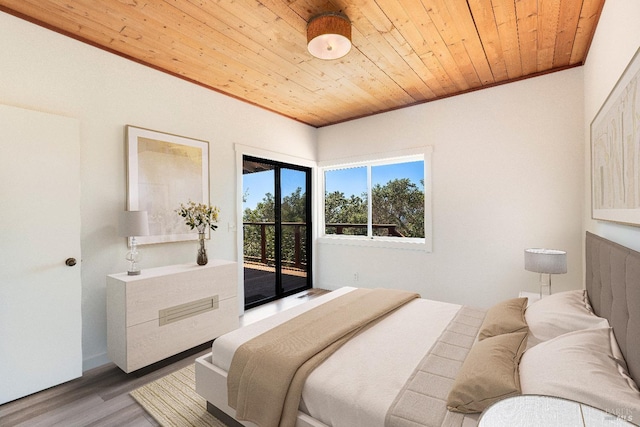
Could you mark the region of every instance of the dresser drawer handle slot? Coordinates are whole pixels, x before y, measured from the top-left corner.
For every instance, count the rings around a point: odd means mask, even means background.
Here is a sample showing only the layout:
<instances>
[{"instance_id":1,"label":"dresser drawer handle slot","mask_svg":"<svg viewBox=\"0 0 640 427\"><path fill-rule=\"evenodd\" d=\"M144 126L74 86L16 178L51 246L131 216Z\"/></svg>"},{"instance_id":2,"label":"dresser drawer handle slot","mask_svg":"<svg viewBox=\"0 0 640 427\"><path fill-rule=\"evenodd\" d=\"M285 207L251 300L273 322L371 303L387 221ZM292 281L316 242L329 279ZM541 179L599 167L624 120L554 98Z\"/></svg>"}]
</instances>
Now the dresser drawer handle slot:
<instances>
[{"instance_id":1,"label":"dresser drawer handle slot","mask_svg":"<svg viewBox=\"0 0 640 427\"><path fill-rule=\"evenodd\" d=\"M213 310L218 309L219 306L218 295L216 295L211 297L205 298L187 303L159 310L159 326L161 326L191 317Z\"/></svg>"}]
</instances>

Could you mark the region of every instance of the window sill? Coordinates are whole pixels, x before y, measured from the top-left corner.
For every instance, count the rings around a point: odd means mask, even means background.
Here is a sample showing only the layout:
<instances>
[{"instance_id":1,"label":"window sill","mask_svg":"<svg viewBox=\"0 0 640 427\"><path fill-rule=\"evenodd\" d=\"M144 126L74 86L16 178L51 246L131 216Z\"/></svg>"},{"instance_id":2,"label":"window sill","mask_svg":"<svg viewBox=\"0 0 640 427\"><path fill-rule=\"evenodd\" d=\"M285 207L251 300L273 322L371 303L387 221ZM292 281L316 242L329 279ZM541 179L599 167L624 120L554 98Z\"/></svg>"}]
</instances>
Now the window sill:
<instances>
[{"instance_id":1,"label":"window sill","mask_svg":"<svg viewBox=\"0 0 640 427\"><path fill-rule=\"evenodd\" d=\"M431 252L430 245L427 245L426 239L412 239L409 241L405 240L403 241L396 238L377 238L373 239L360 236L324 236L317 239L317 243L325 245L354 246L393 249L408 250L426 252Z\"/></svg>"}]
</instances>

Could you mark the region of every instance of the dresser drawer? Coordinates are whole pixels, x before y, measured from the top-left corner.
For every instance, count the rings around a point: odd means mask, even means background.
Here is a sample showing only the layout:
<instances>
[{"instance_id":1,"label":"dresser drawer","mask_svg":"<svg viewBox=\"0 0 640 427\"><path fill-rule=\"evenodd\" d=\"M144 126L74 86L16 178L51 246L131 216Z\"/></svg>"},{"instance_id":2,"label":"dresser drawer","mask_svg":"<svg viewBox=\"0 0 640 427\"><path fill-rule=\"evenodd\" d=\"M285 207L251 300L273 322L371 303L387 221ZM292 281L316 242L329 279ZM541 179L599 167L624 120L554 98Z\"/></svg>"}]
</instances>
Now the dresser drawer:
<instances>
[{"instance_id":1,"label":"dresser drawer","mask_svg":"<svg viewBox=\"0 0 640 427\"><path fill-rule=\"evenodd\" d=\"M132 371L140 368L211 340L238 327L238 304L236 296L220 302L218 308L160 326L158 321L151 321L136 325L127 329L127 371Z\"/></svg>"},{"instance_id":2,"label":"dresser drawer","mask_svg":"<svg viewBox=\"0 0 640 427\"><path fill-rule=\"evenodd\" d=\"M154 319L158 319L160 310L216 295L220 301L237 295L237 263L217 261L204 266L176 271L163 275L148 277L140 277L139 279L127 282L125 290L126 308L126 325L131 326L147 322Z\"/></svg>"},{"instance_id":3,"label":"dresser drawer","mask_svg":"<svg viewBox=\"0 0 640 427\"><path fill-rule=\"evenodd\" d=\"M238 282L238 265L234 261L212 260L205 266L189 264L146 269L138 276L128 276L125 272L107 276L107 338L108 352L110 359L126 372L130 372L211 340L238 327L239 319L237 292Z\"/></svg>"}]
</instances>

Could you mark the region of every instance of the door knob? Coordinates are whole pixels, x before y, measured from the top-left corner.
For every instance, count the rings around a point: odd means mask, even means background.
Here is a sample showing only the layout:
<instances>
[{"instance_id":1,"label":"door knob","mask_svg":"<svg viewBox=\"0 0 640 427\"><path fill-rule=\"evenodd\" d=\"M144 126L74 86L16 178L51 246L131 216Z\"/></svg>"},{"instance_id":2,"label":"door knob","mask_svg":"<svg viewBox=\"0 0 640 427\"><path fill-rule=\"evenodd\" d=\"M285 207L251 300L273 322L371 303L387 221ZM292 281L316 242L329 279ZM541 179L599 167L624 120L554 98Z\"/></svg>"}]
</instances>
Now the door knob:
<instances>
[{"instance_id":1,"label":"door knob","mask_svg":"<svg viewBox=\"0 0 640 427\"><path fill-rule=\"evenodd\" d=\"M74 258L68 258L65 260L65 264L70 267L75 266L76 264L76 259Z\"/></svg>"}]
</instances>

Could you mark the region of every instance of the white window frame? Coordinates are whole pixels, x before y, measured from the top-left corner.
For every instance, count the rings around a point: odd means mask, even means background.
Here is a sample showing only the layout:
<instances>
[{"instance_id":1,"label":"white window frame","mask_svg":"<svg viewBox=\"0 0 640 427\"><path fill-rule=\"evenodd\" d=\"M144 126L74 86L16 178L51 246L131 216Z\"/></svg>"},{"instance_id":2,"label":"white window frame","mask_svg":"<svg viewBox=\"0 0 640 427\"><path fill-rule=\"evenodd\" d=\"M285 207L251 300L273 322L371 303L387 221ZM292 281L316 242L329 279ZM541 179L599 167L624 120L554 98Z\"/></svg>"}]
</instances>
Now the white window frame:
<instances>
[{"instance_id":1,"label":"white window frame","mask_svg":"<svg viewBox=\"0 0 640 427\"><path fill-rule=\"evenodd\" d=\"M319 244L349 245L371 247L396 248L432 252L433 237L432 214L432 154L433 150L431 146L425 146L416 148L334 160L330 161L323 161L318 163L316 182L320 185L317 200L322 201L318 204L320 211L316 214L319 219L316 231ZM371 200L368 201L368 227L367 236L325 234L325 172L327 171L366 166L378 166L413 161L424 161L424 216L425 238L408 238L389 236L373 236L371 217ZM367 168L367 185L370 200L371 188L371 168Z\"/></svg>"}]
</instances>

